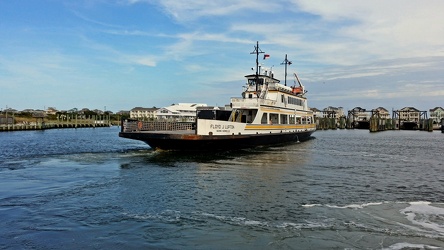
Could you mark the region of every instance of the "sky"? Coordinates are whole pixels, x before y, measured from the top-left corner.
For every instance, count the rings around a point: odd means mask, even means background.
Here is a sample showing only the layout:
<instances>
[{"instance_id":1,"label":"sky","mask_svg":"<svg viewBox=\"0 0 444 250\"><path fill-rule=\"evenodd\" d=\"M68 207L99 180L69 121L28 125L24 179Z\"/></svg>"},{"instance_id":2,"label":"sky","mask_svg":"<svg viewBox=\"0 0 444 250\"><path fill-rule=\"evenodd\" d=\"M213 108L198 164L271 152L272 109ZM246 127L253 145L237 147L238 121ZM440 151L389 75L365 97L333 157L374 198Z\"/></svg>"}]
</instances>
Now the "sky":
<instances>
[{"instance_id":1,"label":"sky","mask_svg":"<svg viewBox=\"0 0 444 250\"><path fill-rule=\"evenodd\" d=\"M62 110L89 108L112 111L129 110L135 107L164 107L176 103L203 103L221 106L229 103L231 97L239 97L245 84L244 76L253 73L251 69L255 64L254 47L258 41L261 50L271 56L266 60L260 59L261 68L273 71L276 78L284 82L285 68L282 64L286 54L292 63L288 68L287 85L294 85L293 72L297 73L308 92L309 106L321 109L331 106L350 110L356 107L368 109L383 107L390 111L412 106L422 111L444 106L444 0L338 0L332 1L322 0L191 0L187 1L169 0L36 0L0 1L0 109L42 109L53 107Z\"/></svg>"}]
</instances>

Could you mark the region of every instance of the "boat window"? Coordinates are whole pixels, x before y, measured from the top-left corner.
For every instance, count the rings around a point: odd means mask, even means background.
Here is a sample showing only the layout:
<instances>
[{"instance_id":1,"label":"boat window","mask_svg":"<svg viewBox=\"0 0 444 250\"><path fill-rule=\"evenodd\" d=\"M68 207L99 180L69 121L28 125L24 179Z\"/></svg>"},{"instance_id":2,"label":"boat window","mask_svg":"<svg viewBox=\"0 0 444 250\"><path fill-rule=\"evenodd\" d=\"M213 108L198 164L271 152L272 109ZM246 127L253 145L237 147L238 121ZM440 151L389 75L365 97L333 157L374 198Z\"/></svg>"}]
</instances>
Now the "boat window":
<instances>
[{"instance_id":1,"label":"boat window","mask_svg":"<svg viewBox=\"0 0 444 250\"><path fill-rule=\"evenodd\" d=\"M301 99L296 98L292 97L288 97L288 103L291 104L303 106L303 103Z\"/></svg>"},{"instance_id":2,"label":"boat window","mask_svg":"<svg viewBox=\"0 0 444 250\"><path fill-rule=\"evenodd\" d=\"M290 115L289 118L289 124L295 124L295 115Z\"/></svg>"},{"instance_id":3,"label":"boat window","mask_svg":"<svg viewBox=\"0 0 444 250\"><path fill-rule=\"evenodd\" d=\"M302 124L302 118L300 117L296 117L296 124Z\"/></svg>"},{"instance_id":4,"label":"boat window","mask_svg":"<svg viewBox=\"0 0 444 250\"><path fill-rule=\"evenodd\" d=\"M280 124L288 124L288 115L282 114L280 116Z\"/></svg>"},{"instance_id":5,"label":"boat window","mask_svg":"<svg viewBox=\"0 0 444 250\"><path fill-rule=\"evenodd\" d=\"M217 120L221 120L228 121L232 112L231 110L217 110L216 113L216 118Z\"/></svg>"},{"instance_id":6,"label":"boat window","mask_svg":"<svg viewBox=\"0 0 444 250\"><path fill-rule=\"evenodd\" d=\"M249 110L248 112L247 119L247 123L251 123L253 122L255 117L257 113L257 111L256 110L252 111L254 110Z\"/></svg>"},{"instance_id":7,"label":"boat window","mask_svg":"<svg viewBox=\"0 0 444 250\"><path fill-rule=\"evenodd\" d=\"M271 113L269 119L271 120L268 122L271 122L271 124L279 124L279 115L274 113Z\"/></svg>"},{"instance_id":8,"label":"boat window","mask_svg":"<svg viewBox=\"0 0 444 250\"><path fill-rule=\"evenodd\" d=\"M197 112L197 117L200 119L214 119L215 115L213 110L201 110Z\"/></svg>"},{"instance_id":9,"label":"boat window","mask_svg":"<svg viewBox=\"0 0 444 250\"><path fill-rule=\"evenodd\" d=\"M248 98L252 98L254 96L250 93L248 96Z\"/></svg>"},{"instance_id":10,"label":"boat window","mask_svg":"<svg viewBox=\"0 0 444 250\"><path fill-rule=\"evenodd\" d=\"M268 113L263 113L261 120L261 124L267 124L268 122Z\"/></svg>"},{"instance_id":11,"label":"boat window","mask_svg":"<svg viewBox=\"0 0 444 250\"><path fill-rule=\"evenodd\" d=\"M241 123L247 123L247 116L243 114L241 116Z\"/></svg>"},{"instance_id":12,"label":"boat window","mask_svg":"<svg viewBox=\"0 0 444 250\"><path fill-rule=\"evenodd\" d=\"M256 81L256 79L248 79L248 85L253 86L251 85L255 85ZM259 78L258 80L258 84L260 85L264 84L264 80L263 78Z\"/></svg>"},{"instance_id":13,"label":"boat window","mask_svg":"<svg viewBox=\"0 0 444 250\"><path fill-rule=\"evenodd\" d=\"M262 79L258 79L258 83L261 85L265 84L264 83L264 79L260 78Z\"/></svg>"}]
</instances>

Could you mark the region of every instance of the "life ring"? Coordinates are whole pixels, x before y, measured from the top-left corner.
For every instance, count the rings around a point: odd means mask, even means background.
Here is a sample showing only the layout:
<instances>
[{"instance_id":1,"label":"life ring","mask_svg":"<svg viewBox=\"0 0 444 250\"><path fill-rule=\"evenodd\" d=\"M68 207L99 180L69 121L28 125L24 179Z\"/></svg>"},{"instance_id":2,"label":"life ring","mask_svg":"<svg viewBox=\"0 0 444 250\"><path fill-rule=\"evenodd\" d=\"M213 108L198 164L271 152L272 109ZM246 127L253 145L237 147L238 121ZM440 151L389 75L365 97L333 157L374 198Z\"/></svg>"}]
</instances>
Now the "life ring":
<instances>
[{"instance_id":1,"label":"life ring","mask_svg":"<svg viewBox=\"0 0 444 250\"><path fill-rule=\"evenodd\" d=\"M143 125L142 121L139 121L138 124L138 129L141 130L143 126Z\"/></svg>"}]
</instances>

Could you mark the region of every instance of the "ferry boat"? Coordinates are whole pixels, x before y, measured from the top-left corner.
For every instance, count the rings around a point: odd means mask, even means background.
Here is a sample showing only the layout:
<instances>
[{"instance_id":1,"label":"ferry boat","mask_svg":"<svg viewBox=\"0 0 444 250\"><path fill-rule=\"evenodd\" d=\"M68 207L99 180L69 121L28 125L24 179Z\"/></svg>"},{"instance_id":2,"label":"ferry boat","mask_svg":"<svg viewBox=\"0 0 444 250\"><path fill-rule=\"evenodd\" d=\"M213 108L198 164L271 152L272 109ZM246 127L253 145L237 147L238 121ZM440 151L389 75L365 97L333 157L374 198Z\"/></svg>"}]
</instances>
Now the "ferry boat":
<instances>
[{"instance_id":1,"label":"ferry boat","mask_svg":"<svg viewBox=\"0 0 444 250\"><path fill-rule=\"evenodd\" d=\"M196 122L155 122L132 120L122 120L120 137L144 141L153 149L183 151L210 151L233 150L303 141L309 139L316 128L313 113L308 106L305 88L295 73L294 86L287 86L276 79L271 71L260 73L259 60L259 54L263 53L259 47L258 41L252 54L256 54L256 73L245 76L246 80L241 97L231 98L230 107L226 109L215 107L197 108ZM291 64L286 57L284 62L285 66L285 75L287 75L287 65Z\"/></svg>"}]
</instances>

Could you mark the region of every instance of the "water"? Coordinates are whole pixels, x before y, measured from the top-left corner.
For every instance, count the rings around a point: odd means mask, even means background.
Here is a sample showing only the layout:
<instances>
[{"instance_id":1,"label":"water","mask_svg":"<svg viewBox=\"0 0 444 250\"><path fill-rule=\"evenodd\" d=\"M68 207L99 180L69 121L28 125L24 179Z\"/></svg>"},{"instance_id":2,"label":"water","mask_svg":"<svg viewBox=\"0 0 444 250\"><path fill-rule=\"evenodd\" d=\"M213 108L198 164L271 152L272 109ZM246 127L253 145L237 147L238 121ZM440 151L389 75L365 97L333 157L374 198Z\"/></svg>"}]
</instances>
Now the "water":
<instances>
[{"instance_id":1,"label":"water","mask_svg":"<svg viewBox=\"0 0 444 250\"><path fill-rule=\"evenodd\" d=\"M260 249L444 249L444 180L443 167L444 135L438 132L402 131L388 131L376 133L360 130L316 131L312 140L289 145L230 153L204 154L182 154L152 151L145 143L117 137L118 127L70 129L0 133L0 249Z\"/></svg>"}]
</instances>

